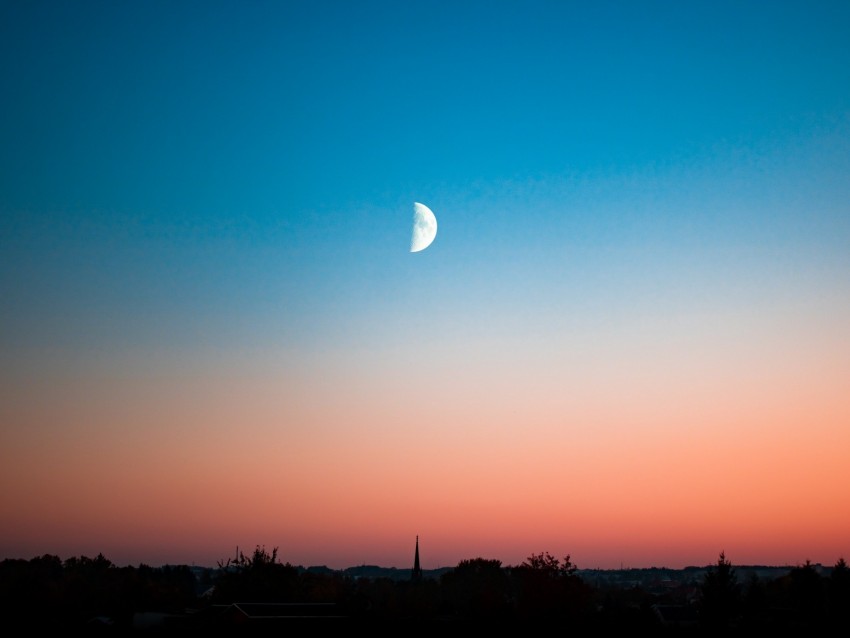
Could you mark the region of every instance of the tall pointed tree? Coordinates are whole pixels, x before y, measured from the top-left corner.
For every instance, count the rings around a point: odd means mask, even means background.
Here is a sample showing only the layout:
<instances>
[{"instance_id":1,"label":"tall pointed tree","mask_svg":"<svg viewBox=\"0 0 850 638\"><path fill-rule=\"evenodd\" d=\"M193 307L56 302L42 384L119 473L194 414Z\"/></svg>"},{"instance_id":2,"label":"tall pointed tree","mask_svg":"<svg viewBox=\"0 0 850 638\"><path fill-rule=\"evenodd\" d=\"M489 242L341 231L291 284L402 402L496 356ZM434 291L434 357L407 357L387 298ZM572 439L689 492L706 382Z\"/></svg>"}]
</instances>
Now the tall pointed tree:
<instances>
[{"instance_id":1,"label":"tall pointed tree","mask_svg":"<svg viewBox=\"0 0 850 638\"><path fill-rule=\"evenodd\" d=\"M731 625L740 608L741 595L740 588L735 571L732 567L731 562L726 559L725 552L721 552L717 564L710 567L705 575L701 588L700 613L701 620L705 625L715 628L723 628Z\"/></svg>"}]
</instances>

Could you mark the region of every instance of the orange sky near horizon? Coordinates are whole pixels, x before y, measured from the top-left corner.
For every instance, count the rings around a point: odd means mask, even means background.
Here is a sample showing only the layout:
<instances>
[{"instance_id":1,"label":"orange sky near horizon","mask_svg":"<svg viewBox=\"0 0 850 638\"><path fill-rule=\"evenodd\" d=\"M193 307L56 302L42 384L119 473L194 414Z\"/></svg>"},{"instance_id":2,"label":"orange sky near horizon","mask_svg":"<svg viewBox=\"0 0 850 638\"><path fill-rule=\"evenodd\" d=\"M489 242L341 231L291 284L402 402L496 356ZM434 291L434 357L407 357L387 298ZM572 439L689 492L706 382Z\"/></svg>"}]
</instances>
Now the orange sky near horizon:
<instances>
[{"instance_id":1,"label":"orange sky near horizon","mask_svg":"<svg viewBox=\"0 0 850 638\"><path fill-rule=\"evenodd\" d=\"M722 550L740 564L794 564L808 559L829 564L846 554L850 520L847 451L850 447L850 347L835 351L835 327L803 339L791 317L766 330L754 328L734 348L717 351L713 339L727 339L721 319L695 320L661 339L654 331L642 341L628 328L605 328L609 346L590 358L579 337L547 349L522 336L503 341L503 351L495 354L474 340L455 346L467 355L446 365L423 345L421 368L404 377L389 350L307 365L296 375L269 353L228 361L213 353L197 368L163 357L76 361L74 375L57 362L39 383L34 375L18 387L5 383L2 422L16 425L5 433L0 472L3 552L17 557L103 553L116 562L191 562L207 565L231 555L232 547L278 546L281 558L297 564L408 566L411 537L421 535L424 565L435 568L483 554L513 565L535 551L569 554L580 567L679 566L708 563Z\"/></svg>"}]
</instances>

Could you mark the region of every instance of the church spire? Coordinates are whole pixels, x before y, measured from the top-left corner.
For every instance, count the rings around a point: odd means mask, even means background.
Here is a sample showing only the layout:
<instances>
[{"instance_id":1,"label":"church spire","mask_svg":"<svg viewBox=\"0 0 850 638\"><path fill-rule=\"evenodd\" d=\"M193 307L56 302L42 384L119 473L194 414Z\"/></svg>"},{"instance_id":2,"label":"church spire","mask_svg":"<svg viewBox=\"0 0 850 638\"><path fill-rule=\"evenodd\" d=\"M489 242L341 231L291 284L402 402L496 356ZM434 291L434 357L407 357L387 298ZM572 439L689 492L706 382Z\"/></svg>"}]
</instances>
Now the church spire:
<instances>
[{"instance_id":1,"label":"church spire","mask_svg":"<svg viewBox=\"0 0 850 638\"><path fill-rule=\"evenodd\" d=\"M422 571L420 565L419 551L418 538L417 534L416 539L415 554L413 570L412 569L411 580L417 581L421 579L422 575Z\"/></svg>"}]
</instances>

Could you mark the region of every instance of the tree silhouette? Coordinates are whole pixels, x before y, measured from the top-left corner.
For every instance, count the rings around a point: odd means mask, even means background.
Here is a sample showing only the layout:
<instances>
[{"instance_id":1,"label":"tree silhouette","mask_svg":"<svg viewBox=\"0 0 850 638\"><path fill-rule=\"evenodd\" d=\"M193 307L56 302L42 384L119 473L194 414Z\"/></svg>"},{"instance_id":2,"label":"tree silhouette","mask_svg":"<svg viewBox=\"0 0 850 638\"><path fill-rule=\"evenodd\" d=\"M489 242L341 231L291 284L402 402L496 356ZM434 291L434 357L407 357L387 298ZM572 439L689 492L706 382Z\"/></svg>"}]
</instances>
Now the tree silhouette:
<instances>
[{"instance_id":1,"label":"tree silhouette","mask_svg":"<svg viewBox=\"0 0 850 638\"><path fill-rule=\"evenodd\" d=\"M552 578L563 577L573 575L578 568L572 564L569 554L564 558L563 562L546 552L538 554L532 554L522 563L521 567L525 567L543 573Z\"/></svg>"},{"instance_id":2,"label":"tree silhouette","mask_svg":"<svg viewBox=\"0 0 850 638\"><path fill-rule=\"evenodd\" d=\"M235 559L229 559L225 562L219 561L220 573L215 585L214 599L219 602L296 602L299 596L299 577L297 569L288 563L282 564L277 557L278 547L269 553L258 545L252 554L246 557L241 551Z\"/></svg>"},{"instance_id":3,"label":"tree silhouette","mask_svg":"<svg viewBox=\"0 0 850 638\"><path fill-rule=\"evenodd\" d=\"M799 613L802 620L807 623L818 620L825 604L824 587L823 579L808 559L804 565L796 567L789 572L790 584L791 604Z\"/></svg>"},{"instance_id":4,"label":"tree silhouette","mask_svg":"<svg viewBox=\"0 0 850 638\"><path fill-rule=\"evenodd\" d=\"M756 626L764 622L767 612L767 591L764 583L754 571L750 576L745 585L742 600L742 614L744 624L751 626Z\"/></svg>"},{"instance_id":5,"label":"tree silhouette","mask_svg":"<svg viewBox=\"0 0 850 638\"><path fill-rule=\"evenodd\" d=\"M847 626L850 621L850 571L843 557L837 561L832 570L829 580L829 594L828 601L830 618L833 620L834 624L841 624Z\"/></svg>"},{"instance_id":6,"label":"tree silhouette","mask_svg":"<svg viewBox=\"0 0 850 638\"><path fill-rule=\"evenodd\" d=\"M731 625L738 612L740 605L740 586L731 562L726 559L725 552L721 552L717 564L708 569L701 587L700 618L705 625L714 628L726 628Z\"/></svg>"},{"instance_id":7,"label":"tree silhouette","mask_svg":"<svg viewBox=\"0 0 850 638\"><path fill-rule=\"evenodd\" d=\"M442 575L441 582L444 599L448 607L458 616L470 618L498 618L508 613L508 580L500 560L480 558L461 560L453 570Z\"/></svg>"},{"instance_id":8,"label":"tree silhouette","mask_svg":"<svg viewBox=\"0 0 850 638\"><path fill-rule=\"evenodd\" d=\"M517 613L527 623L546 623L557 617L562 620L575 619L588 612L591 596L590 588L575 574L577 569L568 555L561 561L547 552L532 554L520 565L510 569L516 592Z\"/></svg>"}]
</instances>

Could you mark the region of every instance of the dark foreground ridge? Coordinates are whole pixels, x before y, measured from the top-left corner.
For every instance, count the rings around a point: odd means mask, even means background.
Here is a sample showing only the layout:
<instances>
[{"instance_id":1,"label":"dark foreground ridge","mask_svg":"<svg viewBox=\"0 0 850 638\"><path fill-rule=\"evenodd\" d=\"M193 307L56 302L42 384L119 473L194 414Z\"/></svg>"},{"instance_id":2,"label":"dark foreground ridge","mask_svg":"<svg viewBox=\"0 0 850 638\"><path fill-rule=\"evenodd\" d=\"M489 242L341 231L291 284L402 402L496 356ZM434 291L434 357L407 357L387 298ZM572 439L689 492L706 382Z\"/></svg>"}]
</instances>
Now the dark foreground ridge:
<instances>
[{"instance_id":1,"label":"dark foreground ridge","mask_svg":"<svg viewBox=\"0 0 850 638\"><path fill-rule=\"evenodd\" d=\"M503 566L500 560L477 558L462 561L454 567L435 570L405 570L363 566L336 571L325 567L300 568L278 560L277 551L258 547L250 556L239 554L214 568L181 566L147 567L117 567L103 556L62 559L53 555L0 561L0 631L25 628L29 633L44 630L92 633L184 634L196 631L264 635L299 627L375 625L396 629L413 628L550 627L586 631L626 630L647 633L709 634L799 630L850 630L850 570L842 558L830 567L807 563L793 567L733 566L722 552L716 564L682 569L577 570L568 556L560 560L547 553L533 554L519 566Z\"/></svg>"}]
</instances>

